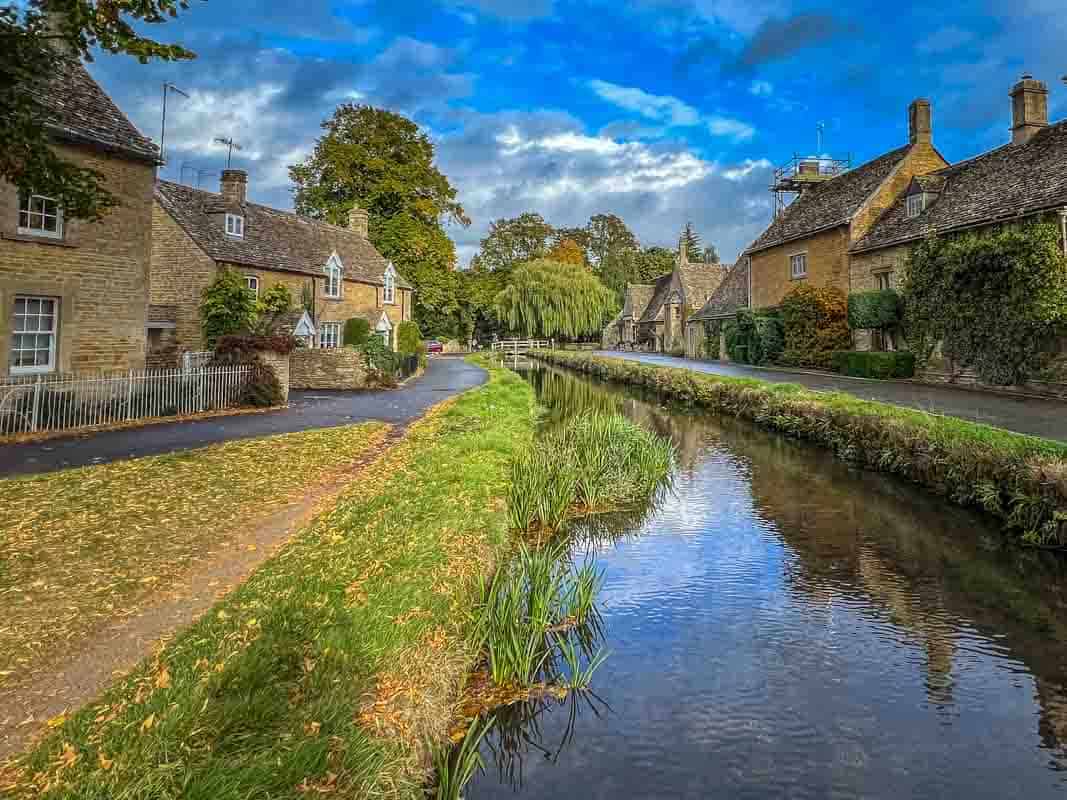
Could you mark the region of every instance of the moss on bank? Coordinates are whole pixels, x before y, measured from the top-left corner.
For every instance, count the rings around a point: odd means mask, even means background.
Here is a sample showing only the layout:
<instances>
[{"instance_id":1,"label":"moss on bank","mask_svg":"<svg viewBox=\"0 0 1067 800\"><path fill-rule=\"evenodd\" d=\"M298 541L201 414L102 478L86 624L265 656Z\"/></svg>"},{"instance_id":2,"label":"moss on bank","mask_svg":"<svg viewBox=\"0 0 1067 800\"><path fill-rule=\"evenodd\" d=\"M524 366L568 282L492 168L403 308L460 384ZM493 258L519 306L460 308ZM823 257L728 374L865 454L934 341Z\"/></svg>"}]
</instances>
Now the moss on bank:
<instances>
[{"instance_id":1,"label":"moss on bank","mask_svg":"<svg viewBox=\"0 0 1067 800\"><path fill-rule=\"evenodd\" d=\"M839 457L881 472L899 475L961 505L979 507L1001 518L1025 543L1056 546L1067 545L1067 445L952 418L859 399L844 394L813 392L794 384L771 384L764 381L703 374L682 368L658 367L622 360L561 351L541 351L531 356L607 380L648 388L673 399L744 418L766 428L827 447Z\"/></svg>"},{"instance_id":2,"label":"moss on bank","mask_svg":"<svg viewBox=\"0 0 1067 800\"><path fill-rule=\"evenodd\" d=\"M69 718L31 752L2 772L0 791L14 797L218 800L251 797L296 798L319 792L347 796L419 797L429 767L425 744L443 740L459 687L476 657L470 609L478 600L478 579L489 574L507 539L505 504L509 461L531 441L534 423L534 395L524 381L506 370L491 369L490 383L440 407L412 427L401 442L364 473L333 510L319 518L247 582L101 698Z\"/></svg>"}]
</instances>

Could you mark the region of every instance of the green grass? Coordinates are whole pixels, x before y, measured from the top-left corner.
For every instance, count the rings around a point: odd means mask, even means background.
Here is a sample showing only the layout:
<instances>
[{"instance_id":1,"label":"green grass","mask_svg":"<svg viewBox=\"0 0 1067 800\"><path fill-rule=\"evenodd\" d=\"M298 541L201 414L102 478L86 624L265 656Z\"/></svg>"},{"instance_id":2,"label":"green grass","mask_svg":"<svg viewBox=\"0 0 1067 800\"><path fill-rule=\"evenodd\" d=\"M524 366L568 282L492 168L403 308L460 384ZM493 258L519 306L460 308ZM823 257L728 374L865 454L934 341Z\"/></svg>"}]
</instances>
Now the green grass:
<instances>
[{"instance_id":1,"label":"green grass","mask_svg":"<svg viewBox=\"0 0 1067 800\"><path fill-rule=\"evenodd\" d=\"M298 798L321 792L343 797L419 797L430 769L429 744L444 741L456 693L477 656L470 610L478 600L479 581L490 573L505 544L508 525L504 505L510 461L531 441L535 416L532 390L518 377L494 368L489 382L414 425L399 445L361 476L350 492L225 600L94 703L75 714L0 778L4 796L113 800L223 800L227 798Z\"/></svg>"},{"instance_id":2,"label":"green grass","mask_svg":"<svg viewBox=\"0 0 1067 800\"><path fill-rule=\"evenodd\" d=\"M979 507L1000 517L1025 543L1052 546L1067 545L1067 445L949 417L858 399L846 394L813 392L795 384L773 384L758 380L704 374L681 368L659 367L621 360L557 351L531 354L538 358L604 379L648 388L673 399L741 417L769 429L827 447L839 457L879 471L899 475L961 505Z\"/></svg>"}]
</instances>

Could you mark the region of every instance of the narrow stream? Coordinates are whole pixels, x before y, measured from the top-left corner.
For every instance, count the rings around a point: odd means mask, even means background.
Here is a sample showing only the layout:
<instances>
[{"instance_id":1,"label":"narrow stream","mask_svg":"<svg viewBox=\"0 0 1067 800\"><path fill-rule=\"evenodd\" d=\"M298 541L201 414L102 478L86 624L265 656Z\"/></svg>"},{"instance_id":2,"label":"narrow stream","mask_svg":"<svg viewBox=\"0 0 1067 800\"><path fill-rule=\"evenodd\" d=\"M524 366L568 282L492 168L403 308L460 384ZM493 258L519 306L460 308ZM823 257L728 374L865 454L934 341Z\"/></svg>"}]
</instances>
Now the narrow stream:
<instances>
[{"instance_id":1,"label":"narrow stream","mask_svg":"<svg viewBox=\"0 0 1067 800\"><path fill-rule=\"evenodd\" d=\"M1067 795L1067 558L1005 547L994 524L897 481L851 468L816 449L766 433L738 421L688 411L556 370L540 368L524 371L554 420L594 409L617 411L675 441L680 456L673 494L656 508L580 537L605 573L600 603L608 658L593 678L592 694L511 709L482 747L488 769L468 786L466 798L893 798L1043 798Z\"/></svg>"}]
</instances>

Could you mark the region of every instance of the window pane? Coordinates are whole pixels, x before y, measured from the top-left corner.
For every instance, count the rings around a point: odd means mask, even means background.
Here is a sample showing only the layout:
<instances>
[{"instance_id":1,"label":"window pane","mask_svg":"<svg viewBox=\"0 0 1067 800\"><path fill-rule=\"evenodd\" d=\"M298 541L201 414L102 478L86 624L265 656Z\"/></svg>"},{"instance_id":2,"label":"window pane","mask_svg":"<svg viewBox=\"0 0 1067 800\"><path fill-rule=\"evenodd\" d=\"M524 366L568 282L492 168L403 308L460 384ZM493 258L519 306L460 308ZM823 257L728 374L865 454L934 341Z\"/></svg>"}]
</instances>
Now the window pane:
<instances>
[{"instance_id":1,"label":"window pane","mask_svg":"<svg viewBox=\"0 0 1067 800\"><path fill-rule=\"evenodd\" d=\"M28 299L26 302L26 313L35 315L40 313L41 307L41 301L37 299Z\"/></svg>"}]
</instances>

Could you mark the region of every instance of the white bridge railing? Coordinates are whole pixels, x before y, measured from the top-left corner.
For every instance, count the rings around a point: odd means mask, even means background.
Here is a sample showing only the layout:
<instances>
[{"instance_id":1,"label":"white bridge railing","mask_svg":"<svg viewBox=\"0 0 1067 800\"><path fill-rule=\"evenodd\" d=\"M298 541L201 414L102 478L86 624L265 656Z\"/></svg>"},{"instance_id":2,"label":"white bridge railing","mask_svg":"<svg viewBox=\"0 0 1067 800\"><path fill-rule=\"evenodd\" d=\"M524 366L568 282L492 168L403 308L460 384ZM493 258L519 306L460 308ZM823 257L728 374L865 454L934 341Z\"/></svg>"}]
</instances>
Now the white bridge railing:
<instances>
[{"instance_id":1,"label":"white bridge railing","mask_svg":"<svg viewBox=\"0 0 1067 800\"><path fill-rule=\"evenodd\" d=\"M532 349L543 349L550 348L552 344L551 340L541 339L507 339L497 341L492 343L492 349L494 352L517 353L524 353Z\"/></svg>"},{"instance_id":2,"label":"white bridge railing","mask_svg":"<svg viewBox=\"0 0 1067 800\"><path fill-rule=\"evenodd\" d=\"M37 375L0 377L0 436L29 433L74 430L149 418L182 415L227 408L236 405L253 371L252 365L241 364L202 366L183 369L142 370L92 376Z\"/></svg>"}]
</instances>

